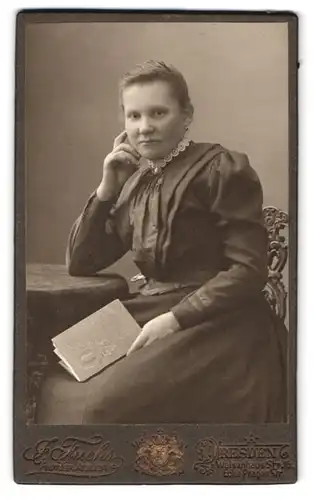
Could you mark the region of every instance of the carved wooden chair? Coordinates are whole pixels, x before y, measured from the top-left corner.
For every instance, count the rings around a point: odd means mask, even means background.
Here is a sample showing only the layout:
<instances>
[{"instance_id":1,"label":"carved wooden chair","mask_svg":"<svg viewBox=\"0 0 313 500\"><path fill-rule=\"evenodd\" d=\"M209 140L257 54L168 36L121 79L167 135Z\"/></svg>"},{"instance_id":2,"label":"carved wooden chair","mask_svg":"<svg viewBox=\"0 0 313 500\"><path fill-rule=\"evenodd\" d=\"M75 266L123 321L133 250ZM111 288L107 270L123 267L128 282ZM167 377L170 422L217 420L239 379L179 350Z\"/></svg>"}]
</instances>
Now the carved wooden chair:
<instances>
[{"instance_id":1,"label":"carved wooden chair","mask_svg":"<svg viewBox=\"0 0 313 500\"><path fill-rule=\"evenodd\" d=\"M289 217L287 213L272 206L268 206L263 209L264 218L269 237L268 258L268 280L264 290L264 294L270 305L280 319L285 320L286 316L287 293L283 278L283 273L288 257L288 242L282 232L288 228Z\"/></svg>"}]
</instances>

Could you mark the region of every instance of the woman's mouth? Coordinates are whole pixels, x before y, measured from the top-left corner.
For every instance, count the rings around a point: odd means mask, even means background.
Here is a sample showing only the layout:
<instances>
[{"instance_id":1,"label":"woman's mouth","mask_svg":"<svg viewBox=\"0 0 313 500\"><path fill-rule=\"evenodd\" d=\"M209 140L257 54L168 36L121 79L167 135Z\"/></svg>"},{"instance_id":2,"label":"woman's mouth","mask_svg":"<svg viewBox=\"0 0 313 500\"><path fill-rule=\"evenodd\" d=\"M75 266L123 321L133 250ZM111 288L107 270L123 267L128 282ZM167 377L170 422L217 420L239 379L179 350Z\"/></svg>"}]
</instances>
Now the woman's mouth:
<instances>
[{"instance_id":1,"label":"woman's mouth","mask_svg":"<svg viewBox=\"0 0 313 500\"><path fill-rule=\"evenodd\" d=\"M144 145L150 145L155 144L160 142L161 141L153 140L144 140L139 142L141 143L139 144Z\"/></svg>"}]
</instances>

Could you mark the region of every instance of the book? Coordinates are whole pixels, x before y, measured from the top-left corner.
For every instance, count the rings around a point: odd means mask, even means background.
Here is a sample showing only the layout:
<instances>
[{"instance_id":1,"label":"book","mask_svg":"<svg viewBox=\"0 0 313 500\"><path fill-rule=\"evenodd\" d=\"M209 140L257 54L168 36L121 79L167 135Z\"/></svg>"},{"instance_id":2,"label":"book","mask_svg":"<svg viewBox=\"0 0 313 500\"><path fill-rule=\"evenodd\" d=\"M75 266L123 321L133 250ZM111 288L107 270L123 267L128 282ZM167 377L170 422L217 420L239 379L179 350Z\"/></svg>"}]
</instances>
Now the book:
<instances>
[{"instance_id":1,"label":"book","mask_svg":"<svg viewBox=\"0 0 313 500\"><path fill-rule=\"evenodd\" d=\"M117 299L77 323L56 336L52 340L55 354L60 358L59 364L64 368L80 382L85 381L116 361L124 356L140 332L141 328L122 303Z\"/></svg>"}]
</instances>

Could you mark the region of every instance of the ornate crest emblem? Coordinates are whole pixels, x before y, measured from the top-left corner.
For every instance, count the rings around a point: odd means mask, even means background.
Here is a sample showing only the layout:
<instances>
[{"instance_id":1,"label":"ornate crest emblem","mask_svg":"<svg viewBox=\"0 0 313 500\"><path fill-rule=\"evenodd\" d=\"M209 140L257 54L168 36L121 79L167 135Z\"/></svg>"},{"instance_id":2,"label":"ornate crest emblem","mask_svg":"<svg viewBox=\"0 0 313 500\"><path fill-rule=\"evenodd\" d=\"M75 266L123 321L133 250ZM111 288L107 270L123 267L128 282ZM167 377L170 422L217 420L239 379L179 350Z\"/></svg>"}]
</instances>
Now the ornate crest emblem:
<instances>
[{"instance_id":1,"label":"ornate crest emblem","mask_svg":"<svg viewBox=\"0 0 313 500\"><path fill-rule=\"evenodd\" d=\"M171 436L164 434L162 430L158 430L155 434L146 437L142 437L133 443L137 447L137 451L135 463L135 470L144 474L156 476L163 476L177 474L181 474L183 471L183 458L185 445L176 436L172 435Z\"/></svg>"}]
</instances>

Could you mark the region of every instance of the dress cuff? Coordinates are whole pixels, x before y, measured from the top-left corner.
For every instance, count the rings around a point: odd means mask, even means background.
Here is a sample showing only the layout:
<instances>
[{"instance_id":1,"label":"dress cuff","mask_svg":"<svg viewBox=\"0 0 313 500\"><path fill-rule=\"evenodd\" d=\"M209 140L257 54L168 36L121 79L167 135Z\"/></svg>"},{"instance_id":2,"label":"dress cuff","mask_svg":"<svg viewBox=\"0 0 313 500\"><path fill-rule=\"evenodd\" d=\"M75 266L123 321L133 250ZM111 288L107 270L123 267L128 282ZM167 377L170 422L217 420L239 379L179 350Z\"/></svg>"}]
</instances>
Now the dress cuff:
<instances>
[{"instance_id":1,"label":"dress cuff","mask_svg":"<svg viewBox=\"0 0 313 500\"><path fill-rule=\"evenodd\" d=\"M92 203L95 208L98 208L99 206L99 209L104 208L112 207L115 203L116 202L116 198L115 197L110 199L111 200L100 200L102 199L98 198L97 193L98 192L94 191L89 198L87 205L90 203Z\"/></svg>"},{"instance_id":2,"label":"dress cuff","mask_svg":"<svg viewBox=\"0 0 313 500\"><path fill-rule=\"evenodd\" d=\"M84 208L82 215L82 219L90 218L98 220L98 218L102 220L107 217L111 209L114 205L115 199L110 200L106 201L100 200L97 195L95 190L90 196Z\"/></svg>"},{"instance_id":3,"label":"dress cuff","mask_svg":"<svg viewBox=\"0 0 313 500\"><path fill-rule=\"evenodd\" d=\"M172 314L173 313L181 328L184 329L194 326L200 323L204 318L203 312L195 308L191 303L188 298L175 305L171 310Z\"/></svg>"}]
</instances>

